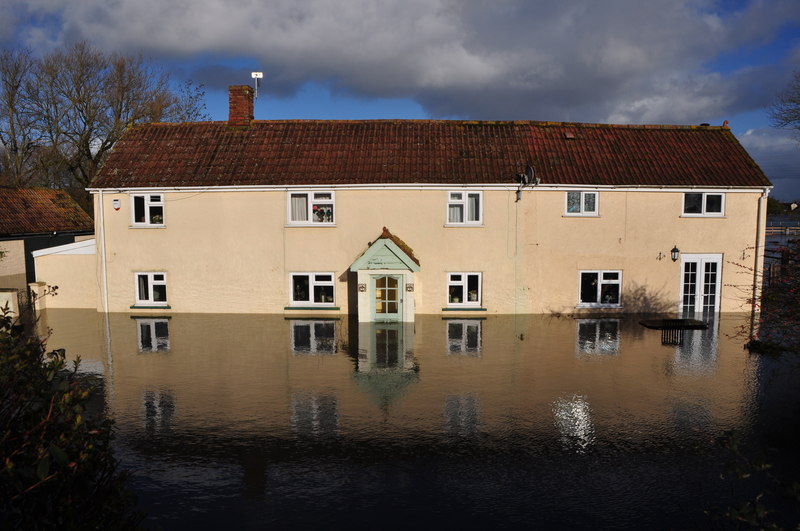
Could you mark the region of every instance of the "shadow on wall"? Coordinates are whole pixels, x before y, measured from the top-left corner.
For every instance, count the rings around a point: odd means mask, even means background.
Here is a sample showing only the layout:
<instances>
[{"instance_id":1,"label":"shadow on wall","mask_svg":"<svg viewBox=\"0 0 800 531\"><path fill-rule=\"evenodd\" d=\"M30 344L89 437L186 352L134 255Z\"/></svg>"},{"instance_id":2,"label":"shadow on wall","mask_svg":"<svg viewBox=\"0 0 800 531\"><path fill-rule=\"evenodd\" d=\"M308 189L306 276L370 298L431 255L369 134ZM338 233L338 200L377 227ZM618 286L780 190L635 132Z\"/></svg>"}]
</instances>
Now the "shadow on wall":
<instances>
[{"instance_id":1,"label":"shadow on wall","mask_svg":"<svg viewBox=\"0 0 800 531\"><path fill-rule=\"evenodd\" d=\"M671 313L676 311L676 302L667 297L664 290L650 290L645 286L632 283L622 294L622 305L625 313L654 313L658 314L665 313Z\"/></svg>"}]
</instances>

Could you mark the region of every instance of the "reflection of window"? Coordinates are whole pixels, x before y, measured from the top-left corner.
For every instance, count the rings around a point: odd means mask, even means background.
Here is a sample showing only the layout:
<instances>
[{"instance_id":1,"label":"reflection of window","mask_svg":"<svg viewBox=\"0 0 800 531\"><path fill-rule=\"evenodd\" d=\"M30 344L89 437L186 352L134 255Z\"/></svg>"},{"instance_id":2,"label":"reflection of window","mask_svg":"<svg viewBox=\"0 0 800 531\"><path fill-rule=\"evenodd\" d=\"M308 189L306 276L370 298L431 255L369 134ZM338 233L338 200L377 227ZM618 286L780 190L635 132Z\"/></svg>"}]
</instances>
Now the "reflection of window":
<instances>
[{"instance_id":1,"label":"reflection of window","mask_svg":"<svg viewBox=\"0 0 800 531\"><path fill-rule=\"evenodd\" d=\"M292 351L296 353L335 354L335 347L336 343L335 338L335 321L291 321L290 326Z\"/></svg>"},{"instance_id":2,"label":"reflection of window","mask_svg":"<svg viewBox=\"0 0 800 531\"><path fill-rule=\"evenodd\" d=\"M133 209L133 225L138 226L163 226L164 222L164 203L162 194L149 194L145 195L132 195Z\"/></svg>"},{"instance_id":3,"label":"reflection of window","mask_svg":"<svg viewBox=\"0 0 800 531\"><path fill-rule=\"evenodd\" d=\"M312 435L316 436L335 433L338 427L338 409L336 397L331 395L301 394L294 394L292 398L292 422L298 433L305 435Z\"/></svg>"},{"instance_id":4,"label":"reflection of window","mask_svg":"<svg viewBox=\"0 0 800 531\"><path fill-rule=\"evenodd\" d=\"M162 272L155 272L153 273L136 273L136 303L141 304L167 306L166 275Z\"/></svg>"},{"instance_id":5,"label":"reflection of window","mask_svg":"<svg viewBox=\"0 0 800 531\"><path fill-rule=\"evenodd\" d=\"M481 223L482 196L482 192L467 192L456 191L452 192L448 192L448 207L447 224L470 225L476 225Z\"/></svg>"},{"instance_id":6,"label":"reflection of window","mask_svg":"<svg viewBox=\"0 0 800 531\"><path fill-rule=\"evenodd\" d=\"M581 354L617 354L619 350L619 320L577 320L577 351Z\"/></svg>"},{"instance_id":7,"label":"reflection of window","mask_svg":"<svg viewBox=\"0 0 800 531\"><path fill-rule=\"evenodd\" d=\"M684 193L684 199L683 214L690 216L722 216L724 212L724 194L718 193Z\"/></svg>"},{"instance_id":8,"label":"reflection of window","mask_svg":"<svg viewBox=\"0 0 800 531\"><path fill-rule=\"evenodd\" d=\"M598 212L597 207L597 192L592 192L572 191L566 193L566 199L567 203L566 210L566 215L589 215L596 216Z\"/></svg>"},{"instance_id":9,"label":"reflection of window","mask_svg":"<svg viewBox=\"0 0 800 531\"><path fill-rule=\"evenodd\" d=\"M143 394L143 407L146 433L151 434L157 431L168 429L172 426L175 412L175 404L174 398L171 392L162 390L158 391L146 390Z\"/></svg>"},{"instance_id":10,"label":"reflection of window","mask_svg":"<svg viewBox=\"0 0 800 531\"><path fill-rule=\"evenodd\" d=\"M168 324L168 320L164 319L137 319L138 340L139 352L169 351L170 347Z\"/></svg>"},{"instance_id":11,"label":"reflection of window","mask_svg":"<svg viewBox=\"0 0 800 531\"><path fill-rule=\"evenodd\" d=\"M481 273L462 273L448 273L448 305L453 306L481 306Z\"/></svg>"},{"instance_id":12,"label":"reflection of window","mask_svg":"<svg viewBox=\"0 0 800 531\"><path fill-rule=\"evenodd\" d=\"M482 321L478 320L447 320L447 348L449 353L478 353L481 349L481 327Z\"/></svg>"},{"instance_id":13,"label":"reflection of window","mask_svg":"<svg viewBox=\"0 0 800 531\"><path fill-rule=\"evenodd\" d=\"M621 271L580 271L580 295L579 302L581 306L591 306L595 307L610 306L618 306L620 302Z\"/></svg>"},{"instance_id":14,"label":"reflection of window","mask_svg":"<svg viewBox=\"0 0 800 531\"><path fill-rule=\"evenodd\" d=\"M289 196L289 224L332 224L335 222L334 213L334 207L335 199L333 191L324 191L320 192L292 192Z\"/></svg>"},{"instance_id":15,"label":"reflection of window","mask_svg":"<svg viewBox=\"0 0 800 531\"><path fill-rule=\"evenodd\" d=\"M334 277L333 273L328 272L324 273L291 273L291 302L294 304L302 304L325 305L332 306L334 303Z\"/></svg>"},{"instance_id":16,"label":"reflection of window","mask_svg":"<svg viewBox=\"0 0 800 531\"><path fill-rule=\"evenodd\" d=\"M445 423L445 427L448 433L461 436L477 434L479 430L479 410L480 402L478 396L474 395L452 395L446 397L444 409Z\"/></svg>"}]
</instances>

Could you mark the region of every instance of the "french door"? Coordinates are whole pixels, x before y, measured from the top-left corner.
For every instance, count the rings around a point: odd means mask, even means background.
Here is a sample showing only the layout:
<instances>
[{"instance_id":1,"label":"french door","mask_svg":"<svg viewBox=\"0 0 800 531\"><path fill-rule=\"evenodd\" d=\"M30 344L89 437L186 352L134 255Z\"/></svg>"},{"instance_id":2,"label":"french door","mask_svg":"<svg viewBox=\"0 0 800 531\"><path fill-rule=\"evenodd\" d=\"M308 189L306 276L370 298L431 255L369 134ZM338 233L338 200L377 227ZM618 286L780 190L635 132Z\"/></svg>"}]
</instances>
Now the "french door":
<instances>
[{"instance_id":1,"label":"french door","mask_svg":"<svg viewBox=\"0 0 800 531\"><path fill-rule=\"evenodd\" d=\"M719 303L720 295L722 254L681 254L681 295L680 308L682 313L686 316L719 312Z\"/></svg>"}]
</instances>

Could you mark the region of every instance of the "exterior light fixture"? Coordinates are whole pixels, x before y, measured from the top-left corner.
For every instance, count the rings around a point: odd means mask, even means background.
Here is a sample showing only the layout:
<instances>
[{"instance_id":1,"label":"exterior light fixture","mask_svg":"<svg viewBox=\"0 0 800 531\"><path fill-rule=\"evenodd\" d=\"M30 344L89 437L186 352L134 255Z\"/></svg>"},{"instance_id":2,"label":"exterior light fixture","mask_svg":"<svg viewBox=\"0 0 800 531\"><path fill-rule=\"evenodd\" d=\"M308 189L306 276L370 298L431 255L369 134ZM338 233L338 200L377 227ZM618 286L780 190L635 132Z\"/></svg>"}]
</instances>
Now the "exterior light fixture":
<instances>
[{"instance_id":1,"label":"exterior light fixture","mask_svg":"<svg viewBox=\"0 0 800 531\"><path fill-rule=\"evenodd\" d=\"M677 261L679 256L680 250L676 247L678 246L674 246L671 250L670 252L671 254L671 258L673 262Z\"/></svg>"}]
</instances>

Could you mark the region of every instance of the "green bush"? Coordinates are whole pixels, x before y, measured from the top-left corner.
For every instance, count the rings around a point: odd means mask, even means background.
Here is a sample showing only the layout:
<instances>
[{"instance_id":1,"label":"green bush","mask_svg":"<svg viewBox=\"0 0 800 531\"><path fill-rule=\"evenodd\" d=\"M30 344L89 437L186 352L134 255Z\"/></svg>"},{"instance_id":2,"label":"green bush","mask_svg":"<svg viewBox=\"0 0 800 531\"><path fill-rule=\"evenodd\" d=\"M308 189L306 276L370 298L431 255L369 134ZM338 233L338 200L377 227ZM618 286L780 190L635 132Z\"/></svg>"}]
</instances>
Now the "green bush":
<instances>
[{"instance_id":1,"label":"green bush","mask_svg":"<svg viewBox=\"0 0 800 531\"><path fill-rule=\"evenodd\" d=\"M68 370L63 349L47 352L44 341L12 331L12 322L6 310L0 317L0 455L3 469L0 473L0 529L131 529L137 527L142 517L135 511L135 497L128 491L126 475L119 471L111 450L112 424L102 413L86 414L92 394L97 392L97 384L77 374L78 360Z\"/></svg>"}]
</instances>

